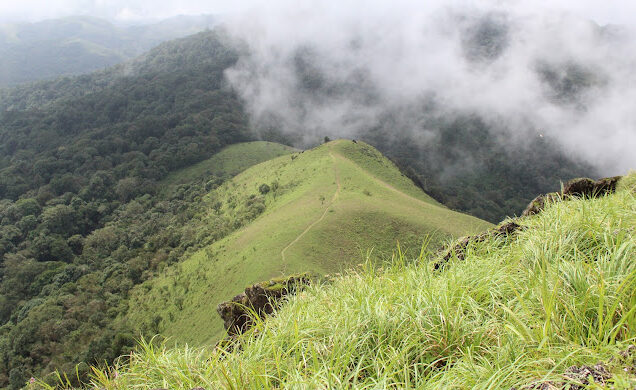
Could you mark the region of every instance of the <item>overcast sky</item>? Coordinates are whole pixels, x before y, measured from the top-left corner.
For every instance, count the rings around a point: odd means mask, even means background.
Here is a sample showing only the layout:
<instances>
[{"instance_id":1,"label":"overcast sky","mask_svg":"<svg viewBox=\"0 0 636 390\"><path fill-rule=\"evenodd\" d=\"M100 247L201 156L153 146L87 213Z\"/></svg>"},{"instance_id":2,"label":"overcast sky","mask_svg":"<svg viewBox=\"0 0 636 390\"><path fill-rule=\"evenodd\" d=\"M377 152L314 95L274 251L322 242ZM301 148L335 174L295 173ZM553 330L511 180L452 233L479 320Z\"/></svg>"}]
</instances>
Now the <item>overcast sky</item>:
<instances>
[{"instance_id":1,"label":"overcast sky","mask_svg":"<svg viewBox=\"0 0 636 390\"><path fill-rule=\"evenodd\" d=\"M260 1L257 0L98 0L0 0L0 22L16 22L27 21L31 22L47 19L73 15L91 15L121 22L146 22L178 15L193 15L205 13L218 14L236 13L251 8ZM593 19L602 24L609 23L632 24L636 17L636 1L631 0L474 0L478 2L501 3L513 3L531 9L540 7L567 10L580 16ZM422 6L426 8L426 0L422 0ZM348 0L337 0L346 3ZM270 0L266 3L276 2ZM450 0L449 3L458 1Z\"/></svg>"},{"instance_id":2,"label":"overcast sky","mask_svg":"<svg viewBox=\"0 0 636 390\"><path fill-rule=\"evenodd\" d=\"M233 13L249 7L257 1L251 0L181 0L177 1L165 0L0 0L0 21L7 22L36 21L73 15L89 15L124 22L146 22L178 15L217 14Z\"/></svg>"}]
</instances>

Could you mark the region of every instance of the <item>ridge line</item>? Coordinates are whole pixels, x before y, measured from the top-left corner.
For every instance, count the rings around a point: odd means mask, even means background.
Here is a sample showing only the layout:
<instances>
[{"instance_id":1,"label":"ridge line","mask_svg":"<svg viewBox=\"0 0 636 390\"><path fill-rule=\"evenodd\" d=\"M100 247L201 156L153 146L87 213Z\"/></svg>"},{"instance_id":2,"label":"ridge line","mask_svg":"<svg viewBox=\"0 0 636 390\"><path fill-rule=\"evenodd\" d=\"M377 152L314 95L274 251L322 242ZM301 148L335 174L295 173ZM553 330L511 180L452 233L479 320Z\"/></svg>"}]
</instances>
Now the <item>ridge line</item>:
<instances>
[{"instance_id":1,"label":"ridge line","mask_svg":"<svg viewBox=\"0 0 636 390\"><path fill-rule=\"evenodd\" d=\"M337 188L332 198L325 208L322 214L318 219L314 221L302 232L292 241L284 248L280 251L282 262L283 260L283 267L286 260L285 253L288 249L298 242L304 235L310 231L313 227L324 219L329 209L337 199L341 191L341 186L339 172L334 155L331 146L329 148L329 154L334 164L334 173L335 175Z\"/></svg>"}]
</instances>

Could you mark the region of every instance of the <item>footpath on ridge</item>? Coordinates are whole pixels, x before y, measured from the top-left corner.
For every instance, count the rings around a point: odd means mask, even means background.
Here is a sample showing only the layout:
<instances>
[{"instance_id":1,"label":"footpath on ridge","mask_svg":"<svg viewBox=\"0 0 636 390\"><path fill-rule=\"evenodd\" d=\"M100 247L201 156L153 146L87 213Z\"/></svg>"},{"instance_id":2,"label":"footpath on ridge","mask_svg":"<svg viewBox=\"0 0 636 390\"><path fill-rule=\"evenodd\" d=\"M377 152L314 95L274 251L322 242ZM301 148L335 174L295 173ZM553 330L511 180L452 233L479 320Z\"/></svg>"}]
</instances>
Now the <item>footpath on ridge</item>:
<instances>
[{"instance_id":1,"label":"footpath on ridge","mask_svg":"<svg viewBox=\"0 0 636 390\"><path fill-rule=\"evenodd\" d=\"M324 219L331 206L332 206L337 199L341 191L341 186L338 168L337 166L336 159L330 146L330 151L329 153L334 165L334 170L336 185L336 190L332 198L325 208L321 216L317 219L308 225L306 229L302 232L284 248L282 249L281 253L281 257L284 265L285 259L285 252L291 247L295 244L307 233L316 225Z\"/></svg>"}]
</instances>

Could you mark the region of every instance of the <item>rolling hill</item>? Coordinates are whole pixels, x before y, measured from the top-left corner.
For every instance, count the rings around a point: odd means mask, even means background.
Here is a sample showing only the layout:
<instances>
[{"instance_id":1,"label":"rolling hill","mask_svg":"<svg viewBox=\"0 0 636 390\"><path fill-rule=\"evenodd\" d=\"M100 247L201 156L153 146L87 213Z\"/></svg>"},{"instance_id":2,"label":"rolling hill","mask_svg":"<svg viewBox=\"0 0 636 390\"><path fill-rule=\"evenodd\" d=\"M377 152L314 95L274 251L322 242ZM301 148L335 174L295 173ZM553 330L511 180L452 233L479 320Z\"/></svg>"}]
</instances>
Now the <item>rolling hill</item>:
<instances>
[{"instance_id":1,"label":"rolling hill","mask_svg":"<svg viewBox=\"0 0 636 390\"><path fill-rule=\"evenodd\" d=\"M216 313L216 305L238 293L247 285L277 276L301 272L328 274L343 272L366 259L368 250L372 250L370 257L376 261L389 259L398 242L405 253L417 253L428 236L433 247L448 239L487 228L490 224L473 217L449 210L428 196L400 173L396 166L370 146L361 142L337 140L307 151L277 158L254 166L224 184L208 196L223 204L216 212L226 215L244 215L247 209L259 215L253 221L222 239L198 251L153 279L139 286L131 295L128 321L142 327L146 334L156 331L176 342L200 345L213 342L223 336L222 323Z\"/></svg>"}]
</instances>

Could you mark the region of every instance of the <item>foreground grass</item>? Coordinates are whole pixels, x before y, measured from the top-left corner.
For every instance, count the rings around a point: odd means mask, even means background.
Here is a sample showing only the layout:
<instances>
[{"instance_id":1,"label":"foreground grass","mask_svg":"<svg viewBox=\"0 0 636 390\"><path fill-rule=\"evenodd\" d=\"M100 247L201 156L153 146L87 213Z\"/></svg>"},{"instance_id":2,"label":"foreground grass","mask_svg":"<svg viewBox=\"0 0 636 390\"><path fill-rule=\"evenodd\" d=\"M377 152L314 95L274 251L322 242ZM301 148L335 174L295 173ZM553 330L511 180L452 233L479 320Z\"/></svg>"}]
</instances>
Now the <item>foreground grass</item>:
<instances>
[{"instance_id":1,"label":"foreground grass","mask_svg":"<svg viewBox=\"0 0 636 390\"><path fill-rule=\"evenodd\" d=\"M385 269L374 267L370 261L360 272L353 272L334 280L328 285L316 285L290 300L276 316L259 325L256 332L243 338L235 352L225 352L213 349L170 348L165 344L141 343L140 349L108 370L97 370L89 387L109 389L148 389L155 388L188 389L199 386L209 389L315 388L364 389L407 388L430 389L509 388L558 378L568 366L608 362L613 374L609 387L632 389L636 384L612 357L636 339L636 237L636 199L632 190L622 190L616 194L597 199L577 200L554 204L538 215L521 221L525 229L507 240L499 238L470 246L465 261L454 260L441 272L433 272L423 253L417 261L407 261L399 252Z\"/></svg>"}]
</instances>

